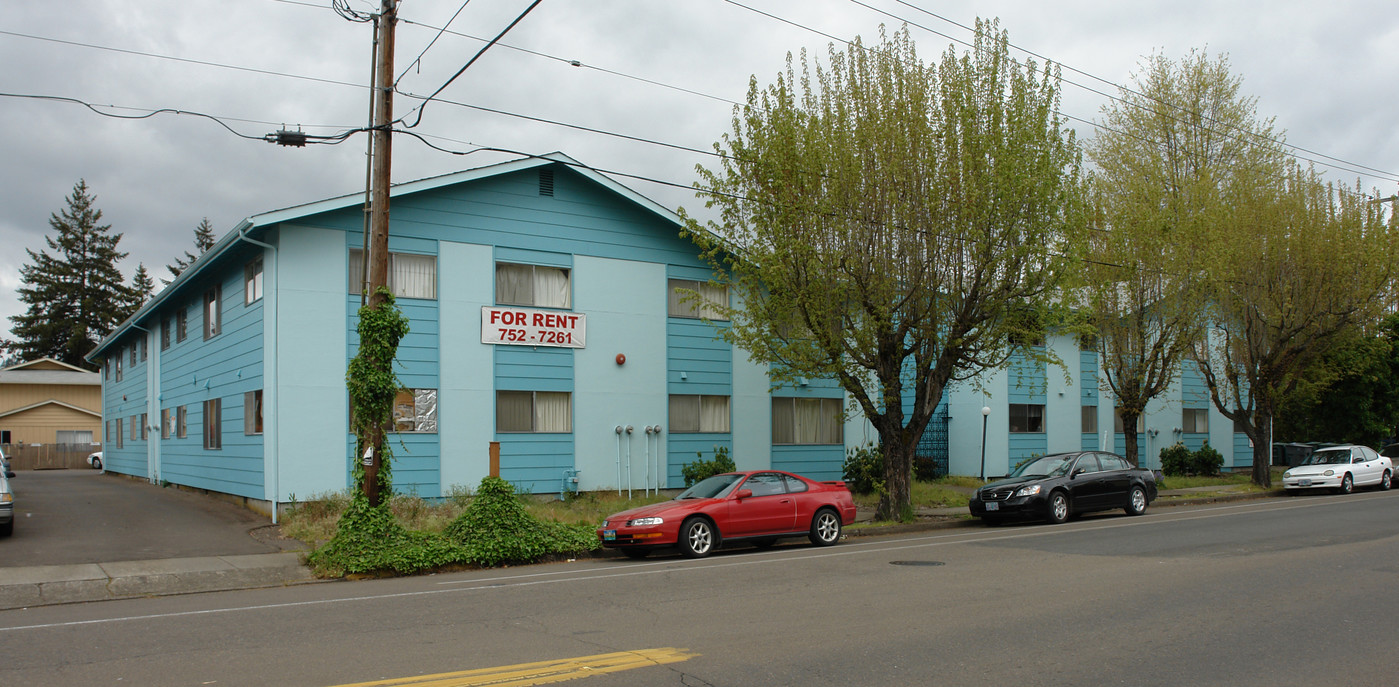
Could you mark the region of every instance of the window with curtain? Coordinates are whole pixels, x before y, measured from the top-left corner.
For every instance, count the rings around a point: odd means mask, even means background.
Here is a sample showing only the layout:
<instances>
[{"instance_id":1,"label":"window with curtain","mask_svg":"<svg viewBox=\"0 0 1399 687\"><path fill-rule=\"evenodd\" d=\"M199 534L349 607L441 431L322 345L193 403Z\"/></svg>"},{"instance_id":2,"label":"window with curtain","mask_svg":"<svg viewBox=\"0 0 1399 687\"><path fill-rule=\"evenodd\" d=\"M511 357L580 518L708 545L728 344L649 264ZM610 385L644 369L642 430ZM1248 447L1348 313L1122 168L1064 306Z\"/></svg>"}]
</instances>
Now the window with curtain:
<instances>
[{"instance_id":1,"label":"window with curtain","mask_svg":"<svg viewBox=\"0 0 1399 687\"><path fill-rule=\"evenodd\" d=\"M570 271L565 268L537 265L506 263L496 263L496 304L567 309L571 308L571 294Z\"/></svg>"},{"instance_id":2,"label":"window with curtain","mask_svg":"<svg viewBox=\"0 0 1399 687\"><path fill-rule=\"evenodd\" d=\"M1009 404L1008 408L1009 422L1009 432L1014 433L1041 433L1045 432L1044 423L1044 404Z\"/></svg>"},{"instance_id":3,"label":"window with curtain","mask_svg":"<svg viewBox=\"0 0 1399 687\"><path fill-rule=\"evenodd\" d=\"M221 287L215 286L204 293L204 339L209 339L219 334L221 327Z\"/></svg>"},{"instance_id":4,"label":"window with curtain","mask_svg":"<svg viewBox=\"0 0 1399 687\"><path fill-rule=\"evenodd\" d=\"M1087 434L1096 434L1098 425L1097 418L1097 406L1081 406L1081 432Z\"/></svg>"},{"instance_id":5,"label":"window with curtain","mask_svg":"<svg viewBox=\"0 0 1399 687\"><path fill-rule=\"evenodd\" d=\"M134 415L129 418L130 426L130 436L133 441L135 441L141 438L141 431L140 416Z\"/></svg>"},{"instance_id":6,"label":"window with curtain","mask_svg":"<svg viewBox=\"0 0 1399 687\"><path fill-rule=\"evenodd\" d=\"M1124 433L1124 425L1120 407L1114 407L1114 429L1115 433ZM1144 415L1139 415L1137 419L1137 425L1136 430L1139 434L1145 432L1144 419Z\"/></svg>"},{"instance_id":7,"label":"window with curtain","mask_svg":"<svg viewBox=\"0 0 1399 687\"><path fill-rule=\"evenodd\" d=\"M696 280L676 279L669 279L668 316L694 319L727 320L720 309L728 304L728 296L727 287Z\"/></svg>"},{"instance_id":8,"label":"window with curtain","mask_svg":"<svg viewBox=\"0 0 1399 687\"><path fill-rule=\"evenodd\" d=\"M148 413L142 413L140 416L140 437L143 441L148 439L149 430L148 417Z\"/></svg>"},{"instance_id":9,"label":"window with curtain","mask_svg":"<svg viewBox=\"0 0 1399 687\"><path fill-rule=\"evenodd\" d=\"M182 306L177 311L175 316L176 326L176 342L184 341L187 337L188 330L187 327L187 309Z\"/></svg>"},{"instance_id":10,"label":"window with curtain","mask_svg":"<svg viewBox=\"0 0 1399 687\"><path fill-rule=\"evenodd\" d=\"M772 398L772 444L843 444L843 425L841 421L841 400L826 398Z\"/></svg>"},{"instance_id":11,"label":"window with curtain","mask_svg":"<svg viewBox=\"0 0 1399 687\"><path fill-rule=\"evenodd\" d=\"M263 297L263 260L259 258L248 263L245 268L245 305L252 304Z\"/></svg>"},{"instance_id":12,"label":"window with curtain","mask_svg":"<svg viewBox=\"0 0 1399 687\"><path fill-rule=\"evenodd\" d=\"M176 408L176 436L181 439L187 437L187 406L181 405Z\"/></svg>"},{"instance_id":13,"label":"window with curtain","mask_svg":"<svg viewBox=\"0 0 1399 687\"><path fill-rule=\"evenodd\" d=\"M244 425L245 435L259 435L263 433L263 390L257 390L244 392Z\"/></svg>"},{"instance_id":14,"label":"window with curtain","mask_svg":"<svg viewBox=\"0 0 1399 687\"><path fill-rule=\"evenodd\" d=\"M433 300L437 298L436 287L436 256L430 255L391 252L388 257L388 287L395 297ZM362 249L351 249L349 260L349 293L357 295L362 293L366 276Z\"/></svg>"},{"instance_id":15,"label":"window with curtain","mask_svg":"<svg viewBox=\"0 0 1399 687\"><path fill-rule=\"evenodd\" d=\"M204 449L215 450L221 449L221 399L213 399L203 402L203 421Z\"/></svg>"},{"instance_id":16,"label":"window with curtain","mask_svg":"<svg viewBox=\"0 0 1399 687\"><path fill-rule=\"evenodd\" d=\"M669 432L674 433L726 433L730 431L730 397L714 395L670 395L669 400Z\"/></svg>"},{"instance_id":17,"label":"window with curtain","mask_svg":"<svg viewBox=\"0 0 1399 687\"><path fill-rule=\"evenodd\" d=\"M504 433L571 433L571 392L498 391L496 409L497 431Z\"/></svg>"},{"instance_id":18,"label":"window with curtain","mask_svg":"<svg viewBox=\"0 0 1399 687\"><path fill-rule=\"evenodd\" d=\"M171 436L171 411L167 408L161 409L161 439L169 439Z\"/></svg>"},{"instance_id":19,"label":"window with curtain","mask_svg":"<svg viewBox=\"0 0 1399 687\"><path fill-rule=\"evenodd\" d=\"M1182 410L1182 431L1185 433L1207 433L1209 430L1208 425L1209 413L1208 409L1195 409L1187 408Z\"/></svg>"},{"instance_id":20,"label":"window with curtain","mask_svg":"<svg viewBox=\"0 0 1399 687\"><path fill-rule=\"evenodd\" d=\"M62 445L89 445L93 443L93 432L90 430L58 430L56 433L56 443Z\"/></svg>"},{"instance_id":21,"label":"window with curtain","mask_svg":"<svg viewBox=\"0 0 1399 687\"><path fill-rule=\"evenodd\" d=\"M115 444L118 449L124 448L123 427L123 421L119 418L112 421L115 431Z\"/></svg>"}]
</instances>

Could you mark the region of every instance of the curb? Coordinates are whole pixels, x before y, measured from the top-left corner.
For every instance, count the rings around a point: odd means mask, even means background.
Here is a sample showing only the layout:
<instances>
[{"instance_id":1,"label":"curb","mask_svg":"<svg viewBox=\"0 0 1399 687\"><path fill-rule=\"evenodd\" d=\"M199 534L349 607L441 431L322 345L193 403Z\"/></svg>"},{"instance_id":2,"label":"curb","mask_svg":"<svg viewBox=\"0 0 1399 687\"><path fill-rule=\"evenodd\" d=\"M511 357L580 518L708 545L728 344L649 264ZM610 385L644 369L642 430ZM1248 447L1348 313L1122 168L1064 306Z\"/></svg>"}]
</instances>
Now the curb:
<instances>
[{"instance_id":1,"label":"curb","mask_svg":"<svg viewBox=\"0 0 1399 687\"><path fill-rule=\"evenodd\" d=\"M50 605L144 597L282 586L318 581L302 563L302 553L278 553L51 566L0 568L0 610Z\"/></svg>"}]
</instances>

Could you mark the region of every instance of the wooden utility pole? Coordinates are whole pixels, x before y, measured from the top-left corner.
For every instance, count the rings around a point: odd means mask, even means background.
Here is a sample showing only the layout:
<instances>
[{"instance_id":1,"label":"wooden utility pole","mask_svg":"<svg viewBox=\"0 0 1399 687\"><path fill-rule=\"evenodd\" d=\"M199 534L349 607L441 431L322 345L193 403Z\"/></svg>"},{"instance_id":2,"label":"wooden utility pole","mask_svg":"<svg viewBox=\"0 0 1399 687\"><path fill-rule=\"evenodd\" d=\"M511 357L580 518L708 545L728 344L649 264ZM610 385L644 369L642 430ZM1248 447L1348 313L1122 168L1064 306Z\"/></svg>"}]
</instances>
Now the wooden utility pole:
<instances>
[{"instance_id":1,"label":"wooden utility pole","mask_svg":"<svg viewBox=\"0 0 1399 687\"><path fill-rule=\"evenodd\" d=\"M382 308L385 300L379 289L388 285L388 264L389 208L391 169L391 123L393 118L394 38L398 0L381 0L381 8L375 22L376 63L374 89L373 144L371 158L370 218L367 265L368 306L373 309ZM378 475L382 459L385 436L384 427L375 425L365 439L370 449L364 458L364 491L370 506L377 506L380 502ZM392 360L379 361L386 367L392 367Z\"/></svg>"}]
</instances>

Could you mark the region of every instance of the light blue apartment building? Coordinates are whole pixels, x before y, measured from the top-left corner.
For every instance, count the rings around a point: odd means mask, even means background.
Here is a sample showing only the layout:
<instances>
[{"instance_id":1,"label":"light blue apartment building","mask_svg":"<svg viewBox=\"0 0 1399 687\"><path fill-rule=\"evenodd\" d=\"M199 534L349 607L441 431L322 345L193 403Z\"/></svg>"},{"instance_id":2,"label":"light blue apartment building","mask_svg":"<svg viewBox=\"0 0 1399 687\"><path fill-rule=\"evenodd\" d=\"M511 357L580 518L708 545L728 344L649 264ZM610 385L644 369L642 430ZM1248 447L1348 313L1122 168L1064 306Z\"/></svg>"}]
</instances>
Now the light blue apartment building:
<instances>
[{"instance_id":1,"label":"light blue apartment building","mask_svg":"<svg viewBox=\"0 0 1399 687\"><path fill-rule=\"evenodd\" d=\"M473 487L488 473L490 444L499 443L501 476L527 492L677 488L682 465L725 446L741 469L773 467L824 479L839 479L847 448L873 442L877 437L860 416L841 419L842 390L824 379L773 390L767 370L718 338L703 305L676 296L679 289L722 300L729 294L706 284L711 274L673 212L558 152L403 184L391 192L390 285L411 325L394 368L404 388L394 408L394 490L439 498L456 486ZM363 195L352 195L256 215L242 222L100 344L88 357L102 361L106 470L231 495L262 511L350 486L352 439L344 371L356 348L364 233ZM1022 362L948 393L921 449L956 474L978 474L984 405L988 407L987 474L1001 474L1026 455L1122 443L1113 430L1111 402L1100 402L1095 354L1078 352L1070 338L1050 336L1049 343L1072 368L1069 375ZM1146 415L1141 446L1148 458L1177 438L1194 447L1207 439L1226 455L1226 465L1248 465L1250 455L1186 373L1177 392Z\"/></svg>"}]
</instances>

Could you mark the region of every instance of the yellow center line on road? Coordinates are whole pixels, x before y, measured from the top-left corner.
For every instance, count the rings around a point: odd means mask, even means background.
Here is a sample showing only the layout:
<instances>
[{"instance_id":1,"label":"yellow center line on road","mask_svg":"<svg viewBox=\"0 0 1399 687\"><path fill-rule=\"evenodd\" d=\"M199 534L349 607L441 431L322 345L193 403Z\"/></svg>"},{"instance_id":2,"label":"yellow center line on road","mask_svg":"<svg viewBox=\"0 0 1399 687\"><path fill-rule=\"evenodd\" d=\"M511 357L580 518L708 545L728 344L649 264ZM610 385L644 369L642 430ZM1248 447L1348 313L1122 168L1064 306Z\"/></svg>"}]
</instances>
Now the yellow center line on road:
<instances>
[{"instance_id":1,"label":"yellow center line on road","mask_svg":"<svg viewBox=\"0 0 1399 687\"><path fill-rule=\"evenodd\" d=\"M335 687L529 687L631 669L681 662L699 655L669 647L663 648L619 652L574 658L544 661L489 668L340 685Z\"/></svg>"}]
</instances>

